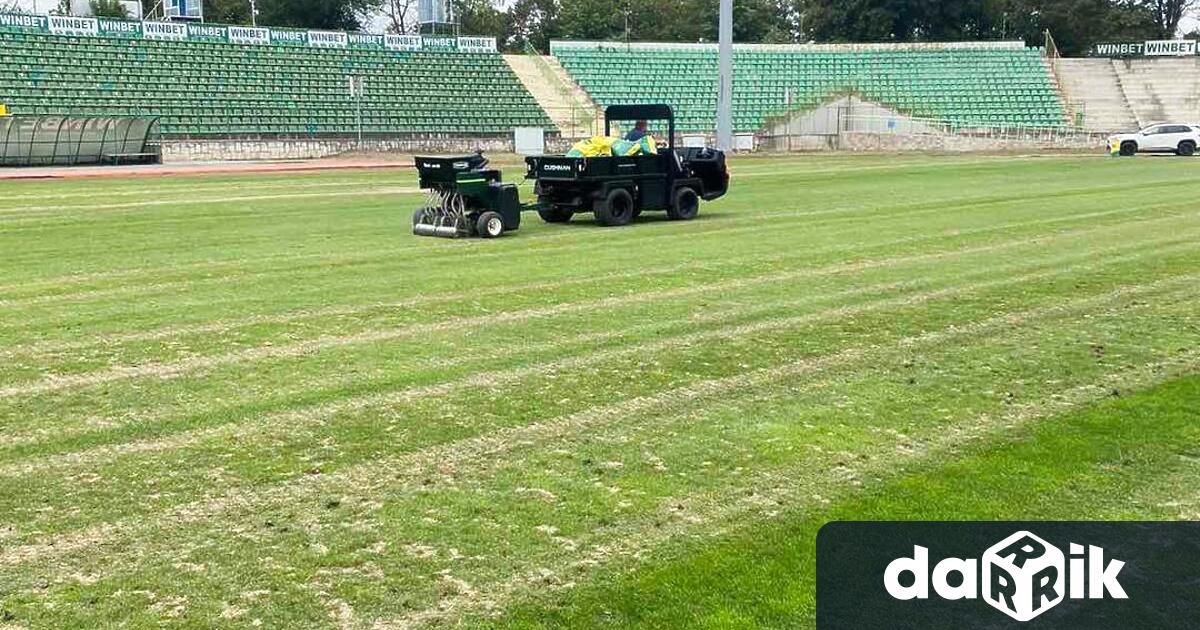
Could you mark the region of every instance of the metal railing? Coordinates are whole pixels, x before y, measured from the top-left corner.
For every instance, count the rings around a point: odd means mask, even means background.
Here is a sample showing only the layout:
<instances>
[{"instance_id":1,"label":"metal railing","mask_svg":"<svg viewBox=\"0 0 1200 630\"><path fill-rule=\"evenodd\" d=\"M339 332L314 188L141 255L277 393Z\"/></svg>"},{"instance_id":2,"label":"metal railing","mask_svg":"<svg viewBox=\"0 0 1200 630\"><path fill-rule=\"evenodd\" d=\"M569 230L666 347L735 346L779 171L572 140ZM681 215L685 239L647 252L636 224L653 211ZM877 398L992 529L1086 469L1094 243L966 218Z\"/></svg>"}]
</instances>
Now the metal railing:
<instances>
[{"instance_id":1,"label":"metal railing","mask_svg":"<svg viewBox=\"0 0 1200 630\"><path fill-rule=\"evenodd\" d=\"M830 108L821 115L802 117L793 121L781 122L757 136L761 145L784 151L814 149L813 140L819 140L819 148L841 148L848 136L854 134L913 141L909 146L938 146L940 141L959 145L966 143L984 150L988 147L999 148L1020 146L1071 149L1091 149L1106 143L1107 135L1068 125L1050 127L1019 124L991 125L974 122L872 114L857 114L848 108Z\"/></svg>"},{"instance_id":2,"label":"metal railing","mask_svg":"<svg viewBox=\"0 0 1200 630\"><path fill-rule=\"evenodd\" d=\"M598 109L582 103L576 98L575 87L564 82L562 77L530 43L526 42L525 53L532 61L547 82L558 94L562 102L567 102L570 109L569 119L573 128L588 129L593 136L597 133L596 124Z\"/></svg>"}]
</instances>

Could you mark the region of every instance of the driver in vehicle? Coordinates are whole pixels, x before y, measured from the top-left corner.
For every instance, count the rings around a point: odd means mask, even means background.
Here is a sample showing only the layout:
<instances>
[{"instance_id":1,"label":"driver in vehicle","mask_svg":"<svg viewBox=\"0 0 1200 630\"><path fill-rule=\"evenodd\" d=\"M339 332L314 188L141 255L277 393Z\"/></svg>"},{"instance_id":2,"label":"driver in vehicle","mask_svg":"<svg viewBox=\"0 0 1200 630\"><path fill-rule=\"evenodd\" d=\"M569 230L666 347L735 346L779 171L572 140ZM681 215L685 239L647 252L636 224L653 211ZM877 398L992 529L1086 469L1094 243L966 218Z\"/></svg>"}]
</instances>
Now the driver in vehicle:
<instances>
[{"instance_id":1,"label":"driver in vehicle","mask_svg":"<svg viewBox=\"0 0 1200 630\"><path fill-rule=\"evenodd\" d=\"M633 142L637 142L648 135L648 122L645 120L638 120L635 125L634 128L627 133L624 138L626 141Z\"/></svg>"}]
</instances>

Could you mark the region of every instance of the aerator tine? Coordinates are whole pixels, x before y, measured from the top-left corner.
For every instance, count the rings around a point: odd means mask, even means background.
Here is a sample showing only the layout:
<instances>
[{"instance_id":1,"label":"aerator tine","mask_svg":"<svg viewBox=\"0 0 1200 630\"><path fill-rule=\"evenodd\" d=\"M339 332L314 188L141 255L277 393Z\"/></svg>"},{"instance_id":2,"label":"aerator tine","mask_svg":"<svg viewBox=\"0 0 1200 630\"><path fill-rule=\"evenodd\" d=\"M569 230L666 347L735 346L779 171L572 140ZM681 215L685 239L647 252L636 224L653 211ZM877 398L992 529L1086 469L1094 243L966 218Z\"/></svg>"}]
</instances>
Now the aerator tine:
<instances>
[{"instance_id":1,"label":"aerator tine","mask_svg":"<svg viewBox=\"0 0 1200 630\"><path fill-rule=\"evenodd\" d=\"M425 206L414 213L413 231L414 235L448 238L456 238L470 235L469 225L464 214L465 208L465 203L461 196L447 191L431 190Z\"/></svg>"}]
</instances>

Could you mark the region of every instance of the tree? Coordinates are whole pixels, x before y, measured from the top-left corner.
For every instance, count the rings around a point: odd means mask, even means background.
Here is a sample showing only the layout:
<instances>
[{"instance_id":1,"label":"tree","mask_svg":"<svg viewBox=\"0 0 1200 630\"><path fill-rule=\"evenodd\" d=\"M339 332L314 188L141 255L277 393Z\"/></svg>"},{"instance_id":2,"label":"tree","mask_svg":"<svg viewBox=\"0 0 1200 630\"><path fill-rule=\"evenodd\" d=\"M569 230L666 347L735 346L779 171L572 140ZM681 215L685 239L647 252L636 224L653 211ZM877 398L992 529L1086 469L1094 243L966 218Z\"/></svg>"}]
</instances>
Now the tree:
<instances>
[{"instance_id":1,"label":"tree","mask_svg":"<svg viewBox=\"0 0 1200 630\"><path fill-rule=\"evenodd\" d=\"M1154 38L1157 31L1150 13L1139 2L1104 0L1008 0L1003 6L1009 13L1009 32L1033 45L1044 43L1044 32L1050 31L1060 53L1068 56L1086 54L1094 44L1106 41L1134 41Z\"/></svg>"},{"instance_id":2,"label":"tree","mask_svg":"<svg viewBox=\"0 0 1200 630\"><path fill-rule=\"evenodd\" d=\"M250 8L248 0L204 0L204 13L206 21L224 24L246 25L251 23Z\"/></svg>"},{"instance_id":3,"label":"tree","mask_svg":"<svg viewBox=\"0 0 1200 630\"><path fill-rule=\"evenodd\" d=\"M523 51L527 44L541 51L548 51L550 38L560 36L558 21L559 8L556 0L517 0L506 12L505 38L500 44L508 50Z\"/></svg>"},{"instance_id":4,"label":"tree","mask_svg":"<svg viewBox=\"0 0 1200 630\"><path fill-rule=\"evenodd\" d=\"M1170 39L1176 36L1182 19L1200 6L1200 0L1143 0L1141 3L1152 16L1159 37L1163 39Z\"/></svg>"},{"instance_id":5,"label":"tree","mask_svg":"<svg viewBox=\"0 0 1200 630\"><path fill-rule=\"evenodd\" d=\"M406 34L415 32L418 24L417 5L417 0L383 0L382 10L388 19L388 31L397 34Z\"/></svg>"},{"instance_id":6,"label":"tree","mask_svg":"<svg viewBox=\"0 0 1200 630\"><path fill-rule=\"evenodd\" d=\"M271 26L355 31L360 30L364 16L369 12L378 8L378 0L257 0L258 24ZM235 10L229 0L209 0L212 4L219 5L235 18L241 16L242 12ZM246 8L244 14L248 19L249 13ZM247 0L241 0L242 4L248 4ZM247 20L234 23L245 23Z\"/></svg>"},{"instance_id":7,"label":"tree","mask_svg":"<svg viewBox=\"0 0 1200 630\"><path fill-rule=\"evenodd\" d=\"M559 34L562 38L593 40L612 40L624 38L624 13L630 9L628 0L615 3L611 0L561 0L559 4Z\"/></svg>"},{"instance_id":8,"label":"tree","mask_svg":"<svg viewBox=\"0 0 1200 630\"><path fill-rule=\"evenodd\" d=\"M806 22L803 35L822 41L848 42L859 41L952 41L1020 38L1032 45L1043 45L1047 29L1052 35L1061 53L1081 54L1099 41L1154 38L1157 31L1153 17L1144 4L1154 0L961 0L957 2L944 2L940 0L797 0L790 13L803 15Z\"/></svg>"},{"instance_id":9,"label":"tree","mask_svg":"<svg viewBox=\"0 0 1200 630\"><path fill-rule=\"evenodd\" d=\"M90 7L93 14L98 17L103 17L121 19L129 19L129 11L117 0L90 0Z\"/></svg>"},{"instance_id":10,"label":"tree","mask_svg":"<svg viewBox=\"0 0 1200 630\"><path fill-rule=\"evenodd\" d=\"M461 32L468 35L487 36L496 37L498 41L504 39L506 23L504 13L494 6L492 0L452 0L453 14L460 26Z\"/></svg>"}]
</instances>

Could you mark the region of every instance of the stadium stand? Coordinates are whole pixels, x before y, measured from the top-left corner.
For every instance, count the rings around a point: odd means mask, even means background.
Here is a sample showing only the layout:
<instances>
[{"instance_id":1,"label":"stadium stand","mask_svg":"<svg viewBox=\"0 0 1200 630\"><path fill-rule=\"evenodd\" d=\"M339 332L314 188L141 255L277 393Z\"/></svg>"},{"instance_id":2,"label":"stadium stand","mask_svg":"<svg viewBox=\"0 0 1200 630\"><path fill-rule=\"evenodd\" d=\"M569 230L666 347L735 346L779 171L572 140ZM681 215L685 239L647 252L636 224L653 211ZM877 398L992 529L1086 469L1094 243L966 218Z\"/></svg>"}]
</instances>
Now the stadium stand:
<instances>
[{"instance_id":1,"label":"stadium stand","mask_svg":"<svg viewBox=\"0 0 1200 630\"><path fill-rule=\"evenodd\" d=\"M1119 79L1123 93L1138 123L1142 127L1161 122L1180 122L1195 123L1200 122L1200 58L1182 58L1112 60L1112 64Z\"/></svg>"},{"instance_id":2,"label":"stadium stand","mask_svg":"<svg viewBox=\"0 0 1200 630\"><path fill-rule=\"evenodd\" d=\"M82 36L42 33L10 27L0 30L0 94L13 114L50 114L80 116L159 116L163 137L354 135L358 131L357 102L349 93L348 76L364 76L363 131L368 134L501 134L520 126L539 126L553 132L555 126L497 53L313 47L220 42L178 41L99 35Z\"/></svg>"},{"instance_id":3,"label":"stadium stand","mask_svg":"<svg viewBox=\"0 0 1200 630\"><path fill-rule=\"evenodd\" d=\"M1094 132L1128 132L1161 122L1200 122L1200 58L1163 58L1129 59L1088 58L1070 59L1056 59L1056 70L1069 106L1076 111L1082 128Z\"/></svg>"},{"instance_id":4,"label":"stadium stand","mask_svg":"<svg viewBox=\"0 0 1200 630\"><path fill-rule=\"evenodd\" d=\"M894 45L735 45L734 128L740 132L758 131L769 118L793 110L811 109L841 94L854 93L915 117L930 118L964 125L1062 127L1067 119L1052 75L1041 50L1010 42L989 43ZM551 44L552 53L600 106L649 100L667 102L677 108L680 130L707 131L715 126L717 47L710 44L626 44L556 41Z\"/></svg>"},{"instance_id":5,"label":"stadium stand","mask_svg":"<svg viewBox=\"0 0 1200 630\"><path fill-rule=\"evenodd\" d=\"M1126 99L1111 60L1096 58L1063 58L1056 61L1057 73L1065 96L1078 115L1078 122L1086 130L1096 132L1133 131L1138 127L1138 123Z\"/></svg>"}]
</instances>

